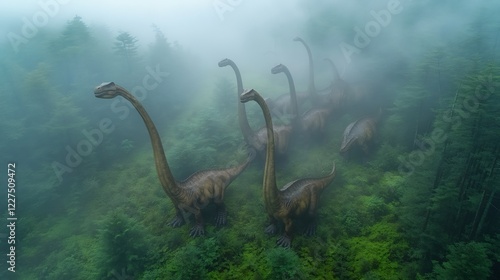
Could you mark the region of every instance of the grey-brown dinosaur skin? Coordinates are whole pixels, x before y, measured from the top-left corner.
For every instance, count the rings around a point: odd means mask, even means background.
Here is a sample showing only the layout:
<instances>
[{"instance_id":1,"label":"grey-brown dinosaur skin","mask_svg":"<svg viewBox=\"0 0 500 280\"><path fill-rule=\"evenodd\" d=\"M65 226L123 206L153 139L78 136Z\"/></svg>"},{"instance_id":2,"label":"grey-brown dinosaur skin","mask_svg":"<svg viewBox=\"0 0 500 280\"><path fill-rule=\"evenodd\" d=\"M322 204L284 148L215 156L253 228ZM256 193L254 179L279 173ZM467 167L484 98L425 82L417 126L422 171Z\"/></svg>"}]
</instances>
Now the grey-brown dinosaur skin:
<instances>
[{"instance_id":1,"label":"grey-brown dinosaur skin","mask_svg":"<svg viewBox=\"0 0 500 280\"><path fill-rule=\"evenodd\" d=\"M306 178L293 181L287 184L281 189L277 189L275 170L275 159L274 155L275 151L273 134L269 132L272 131L272 122L270 112L263 98L254 90L247 90L240 96L242 102L256 101L262 109L266 123L266 127L268 131L268 144L266 148L266 157L263 182L263 189L265 208L268 215L270 223L265 232L273 235L277 230L278 225L281 221L285 227L284 233L277 239L277 244L284 247L290 247L293 236L293 218L305 215L308 219L309 224L306 233L310 235L315 234L316 224L316 213L318 205L318 200L322 190L333 181L335 174L335 163L332 170L328 175L318 178Z\"/></svg>"},{"instance_id":2,"label":"grey-brown dinosaur skin","mask_svg":"<svg viewBox=\"0 0 500 280\"><path fill-rule=\"evenodd\" d=\"M341 143L340 152L342 153L346 153L355 146L359 146L365 153L368 153L368 144L372 141L373 137L376 132L377 117L366 117L357 120L349 124L344 131L342 145Z\"/></svg>"},{"instance_id":3,"label":"grey-brown dinosaur skin","mask_svg":"<svg viewBox=\"0 0 500 280\"><path fill-rule=\"evenodd\" d=\"M305 41L305 40L300 37L296 37L292 40L298 42L299 42L303 45L307 52L308 57L309 69L309 74L308 91L309 95L312 99L314 104L318 105L322 105L323 103L321 99L321 96L317 93L315 85L314 76L314 64L313 60L312 53L308 45Z\"/></svg>"},{"instance_id":4,"label":"grey-brown dinosaur skin","mask_svg":"<svg viewBox=\"0 0 500 280\"><path fill-rule=\"evenodd\" d=\"M343 79L342 79L334 62L329 58L323 59L330 65L334 73L330 91L328 94L330 96L330 100L328 102L329 106L333 107L335 109L339 108L347 102L348 97L352 94L352 90L350 85Z\"/></svg>"},{"instance_id":5,"label":"grey-brown dinosaur skin","mask_svg":"<svg viewBox=\"0 0 500 280\"><path fill-rule=\"evenodd\" d=\"M235 73L237 82L238 117L240 128L246 143L260 155L264 156L267 143L267 131L265 127L260 128L257 132L254 132L250 126L247 118L245 106L239 99L243 89L241 74L236 64L230 59L222 59L218 64L219 67L231 66ZM279 156L283 156L287 154L292 131L292 125L280 125L274 127L273 130L276 141L277 152Z\"/></svg>"},{"instance_id":6,"label":"grey-brown dinosaur skin","mask_svg":"<svg viewBox=\"0 0 500 280\"><path fill-rule=\"evenodd\" d=\"M324 131L326 123L333 109L332 106L321 107L317 108L312 108L300 116L298 104L296 97L296 91L293 78L289 70L285 65L279 64L272 69L273 74L283 73L286 75L289 85L290 97L292 101L292 106L295 108L291 111L292 113L292 123L300 132L309 136L321 135Z\"/></svg>"},{"instance_id":7,"label":"grey-brown dinosaur skin","mask_svg":"<svg viewBox=\"0 0 500 280\"><path fill-rule=\"evenodd\" d=\"M304 39L297 37L292 40L298 42L299 42L303 45L307 52L309 65L309 75L308 92L313 104L315 109L322 109L323 112L313 114L322 114L335 112L342 104L345 98L347 92L344 89L348 86L346 82L341 79L336 67L331 60L327 59L333 67L334 73L334 81L331 86L327 87L326 89L318 90L315 85L314 64L312 53L310 48ZM326 94L319 94L319 92L327 90L329 92Z\"/></svg>"},{"instance_id":8,"label":"grey-brown dinosaur skin","mask_svg":"<svg viewBox=\"0 0 500 280\"><path fill-rule=\"evenodd\" d=\"M211 201L215 203L217 209L216 226L222 226L226 224L226 218L227 214L223 200L226 187L242 172L253 158L252 152L246 161L232 168L204 170L195 173L183 181L177 182L172 174L165 155L160 137L153 122L140 102L124 88L111 82L107 83L103 83L94 89L94 93L96 97L109 99L118 96L122 96L132 104L141 116L149 133L152 145L156 169L161 184L168 197L170 198L176 209L176 213L175 217L170 224L176 228L187 222L183 217L187 214L194 214L196 222L195 226L190 231L190 236L197 236L204 235L204 222L201 213L201 209Z\"/></svg>"}]
</instances>

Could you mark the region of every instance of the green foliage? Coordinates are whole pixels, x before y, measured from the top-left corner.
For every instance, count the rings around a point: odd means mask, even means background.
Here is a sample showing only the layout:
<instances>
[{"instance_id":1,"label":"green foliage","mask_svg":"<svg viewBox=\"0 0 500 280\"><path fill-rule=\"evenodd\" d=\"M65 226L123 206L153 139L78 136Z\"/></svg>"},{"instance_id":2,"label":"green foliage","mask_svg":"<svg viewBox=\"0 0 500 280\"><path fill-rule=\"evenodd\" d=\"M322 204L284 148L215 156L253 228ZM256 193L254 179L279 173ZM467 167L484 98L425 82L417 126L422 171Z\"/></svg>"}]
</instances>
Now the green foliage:
<instances>
[{"instance_id":1,"label":"green foliage","mask_svg":"<svg viewBox=\"0 0 500 280\"><path fill-rule=\"evenodd\" d=\"M468 243L460 242L448 246L448 252L446 256L446 260L441 264L434 262L434 272L438 280L439 279L455 279L459 280L474 279L487 279L490 275L490 271L492 264L491 260L487 256L488 249L486 244L472 241Z\"/></svg>"},{"instance_id":2,"label":"green foliage","mask_svg":"<svg viewBox=\"0 0 500 280\"><path fill-rule=\"evenodd\" d=\"M48 279L85 279L81 273L84 269L84 264L80 262L73 256L70 256L63 259L54 270L49 272L47 276Z\"/></svg>"},{"instance_id":3,"label":"green foliage","mask_svg":"<svg viewBox=\"0 0 500 280\"><path fill-rule=\"evenodd\" d=\"M208 279L208 272L212 270L218 256L219 247L216 240L212 238L208 238L203 240L197 240L197 242L192 242L181 248L174 254L172 259L167 265L169 273L168 279Z\"/></svg>"},{"instance_id":4,"label":"green foliage","mask_svg":"<svg viewBox=\"0 0 500 280\"><path fill-rule=\"evenodd\" d=\"M267 255L268 266L270 267L270 274L266 279L280 280L287 279L301 279L300 262L299 258L294 251L281 248L275 248L268 250Z\"/></svg>"},{"instance_id":5,"label":"green foliage","mask_svg":"<svg viewBox=\"0 0 500 280\"><path fill-rule=\"evenodd\" d=\"M355 274L354 267L352 266L354 255L346 241L340 241L334 248L333 258L334 262L333 271L333 275L341 279L353 279Z\"/></svg>"},{"instance_id":6,"label":"green foliage","mask_svg":"<svg viewBox=\"0 0 500 280\"><path fill-rule=\"evenodd\" d=\"M380 143L373 157L370 161L369 165L381 171L392 170L397 170L400 164L398 157L403 154L404 150L401 146L395 145L390 145L393 139L390 139L390 135L386 135L382 130L379 134L379 138L384 139L384 142Z\"/></svg>"},{"instance_id":7,"label":"green foliage","mask_svg":"<svg viewBox=\"0 0 500 280\"><path fill-rule=\"evenodd\" d=\"M176 130L170 133L170 138L175 140L175 145L167 152L172 160L174 173L180 178L185 178L197 170L218 167L214 165L218 162L225 162L225 166L218 166L221 168L232 166L242 162L246 156L246 150L243 145L243 139L239 130L235 115L236 113L236 105L235 97L228 97L228 84L222 83L214 90L216 98L205 103L193 105L197 116L191 116L177 124Z\"/></svg>"},{"instance_id":8,"label":"green foliage","mask_svg":"<svg viewBox=\"0 0 500 280\"><path fill-rule=\"evenodd\" d=\"M401 274L402 261L407 258L406 254L409 246L404 240L403 236L399 233L395 224L382 221L366 229L365 233L361 236L352 238L348 242L354 255L353 260L354 278L359 279L371 279L375 276L375 279L401 279Z\"/></svg>"},{"instance_id":9,"label":"green foliage","mask_svg":"<svg viewBox=\"0 0 500 280\"><path fill-rule=\"evenodd\" d=\"M364 209L363 213L369 221L375 221L376 222L379 218L380 219L389 213L389 209L387 205L382 198L375 196L366 196L360 198L362 204L360 208Z\"/></svg>"},{"instance_id":10,"label":"green foliage","mask_svg":"<svg viewBox=\"0 0 500 280\"><path fill-rule=\"evenodd\" d=\"M86 25L79 16L75 16L72 20L67 23L64 29L59 37L51 42L51 51L54 56L54 59L59 63L69 63L69 66L78 67L81 62L83 62L82 57L89 55L90 45L92 42L92 38L87 26Z\"/></svg>"},{"instance_id":11,"label":"green foliage","mask_svg":"<svg viewBox=\"0 0 500 280\"><path fill-rule=\"evenodd\" d=\"M155 38L155 42L150 45L150 59L151 65L158 63L163 67L166 67L173 63L173 52L171 49L171 45L168 41L164 33L156 26L154 26Z\"/></svg>"},{"instance_id":12,"label":"green foliage","mask_svg":"<svg viewBox=\"0 0 500 280\"><path fill-rule=\"evenodd\" d=\"M221 115L226 115L228 114L235 115L238 102L239 102L236 92L237 90L228 79L221 79L216 82L214 92L214 102L219 110Z\"/></svg>"},{"instance_id":13,"label":"green foliage","mask_svg":"<svg viewBox=\"0 0 500 280\"><path fill-rule=\"evenodd\" d=\"M129 275L137 275L142 272L148 258L149 245L145 240L146 234L143 229L137 226L135 221L116 211L110 214L106 219L100 232L100 239L102 246L102 259L101 259L103 275L111 279L114 271L123 269Z\"/></svg>"},{"instance_id":14,"label":"green foliage","mask_svg":"<svg viewBox=\"0 0 500 280\"><path fill-rule=\"evenodd\" d=\"M118 64L120 67L120 72L121 76L126 78L126 80L137 80L136 85L140 85L140 79L145 75L140 71L144 69L141 67L140 59L137 52L138 46L137 44L138 40L127 32L120 32L120 34L115 37L114 48L113 46L114 53L119 59Z\"/></svg>"},{"instance_id":15,"label":"green foliage","mask_svg":"<svg viewBox=\"0 0 500 280\"><path fill-rule=\"evenodd\" d=\"M17 232L19 243L19 267L31 267L18 273L24 279L114 279L132 277L139 279L410 279L419 278L457 279L488 278L493 262L499 262L498 179L499 71L489 42L495 29L488 21L477 20L470 30L464 30L464 40L443 47L430 40L421 44L433 47L400 72L383 91L389 107L378 130L377 147L365 162L345 160L337 153L343 130L356 114L340 116L328 124L324 143L291 142L291 154L277 165L278 183L328 173L332 160L337 163L337 179L320 195L317 236L305 237L298 222L291 251L275 247L276 237L262 233L267 221L262 200L262 162L258 159L224 192L229 224L221 229L213 226L213 206L205 210L206 237L191 239L187 233L192 221L179 228L168 227L175 209L158 182L149 140L139 117L133 112L123 120L110 104L93 98L91 88L103 80L113 80L131 89L142 84L150 66L170 75L151 89L143 103L155 121L175 175L181 180L199 169L230 166L243 161L246 156L237 122L235 88L225 79L212 80L201 77L198 61L177 44L171 44L159 28L153 30L156 39L145 50L139 49L137 39L125 31L116 37L88 26L76 16L59 31L47 29L35 37L19 57L2 57L0 69L0 91L5 101L0 106L1 153L8 155L30 155L20 162L20 217ZM302 2L312 14L304 35L317 45L328 45L330 38L352 39L352 21L366 23L355 11L341 12L328 3L313 4ZM103 141L59 182L50 166L51 161L65 162L66 146L74 148L86 138L81 131L95 128L103 118L110 118L116 130L104 136ZM400 173L400 157L409 158L412 149L425 155L425 160L410 174ZM430 139L437 130L443 132L449 141L437 143L431 151L417 148L415 140ZM248 109L252 125L262 122L261 111ZM351 38L325 35L347 30ZM270 89L265 81L255 80L255 86ZM417 16L409 14L403 19L409 23ZM379 64L370 59L363 65ZM366 57L373 48L362 51Z\"/></svg>"},{"instance_id":16,"label":"green foliage","mask_svg":"<svg viewBox=\"0 0 500 280\"><path fill-rule=\"evenodd\" d=\"M137 50L138 46L135 44L139 41L134 37L132 36L127 32L122 32L115 38L116 42L114 44L114 48L116 56L117 55L122 56L126 59L130 59L135 57L136 55L137 57Z\"/></svg>"},{"instance_id":17,"label":"green foliage","mask_svg":"<svg viewBox=\"0 0 500 280\"><path fill-rule=\"evenodd\" d=\"M385 172L384 175L380 181L377 194L378 193L382 199L383 198L385 203L391 203L396 205L400 205L399 204L404 188L405 180L406 178L398 174L391 172Z\"/></svg>"},{"instance_id":18,"label":"green foliage","mask_svg":"<svg viewBox=\"0 0 500 280\"><path fill-rule=\"evenodd\" d=\"M358 212L352 209L348 209L344 214L342 220L343 223L345 227L347 233L352 236L358 235L361 231L363 227L363 225L362 221Z\"/></svg>"},{"instance_id":19,"label":"green foliage","mask_svg":"<svg viewBox=\"0 0 500 280\"><path fill-rule=\"evenodd\" d=\"M429 271L431 267L431 260L439 259L448 245L461 240L477 239L486 232L481 225L487 218L487 208L495 194L485 182L491 180L498 145L492 137L490 124L498 118L498 97L495 89L498 78L498 69L490 65L478 64L479 56L459 57L460 50L436 57L439 63L436 69L440 75L439 86L444 85L450 90L440 92L440 96L432 103L436 106L435 117L426 132L417 127L413 137L415 151L405 157L410 163L412 154L414 171L405 180L406 187L402 192L400 216L405 233L416 245L413 249L413 256L418 259L420 271ZM470 69L467 73L454 69ZM418 157L419 154L423 159L420 163ZM423 66L429 70L431 65ZM425 137L417 136L421 132Z\"/></svg>"}]
</instances>

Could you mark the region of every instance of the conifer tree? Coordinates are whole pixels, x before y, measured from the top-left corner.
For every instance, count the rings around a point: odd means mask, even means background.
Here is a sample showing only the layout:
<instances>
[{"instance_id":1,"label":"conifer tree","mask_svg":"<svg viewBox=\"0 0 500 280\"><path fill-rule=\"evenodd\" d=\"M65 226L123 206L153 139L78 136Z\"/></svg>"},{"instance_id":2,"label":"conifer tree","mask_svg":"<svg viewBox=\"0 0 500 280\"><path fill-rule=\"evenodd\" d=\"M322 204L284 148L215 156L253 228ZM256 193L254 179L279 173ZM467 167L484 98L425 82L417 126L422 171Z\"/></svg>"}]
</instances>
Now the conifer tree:
<instances>
[{"instance_id":1,"label":"conifer tree","mask_svg":"<svg viewBox=\"0 0 500 280\"><path fill-rule=\"evenodd\" d=\"M121 32L115 39L113 50L114 50L114 53L122 59L122 64L124 65L123 74L130 79L131 78L133 79L135 73L137 73L139 69L136 68L139 66L138 48L138 44L137 46L138 39L127 32Z\"/></svg>"}]
</instances>

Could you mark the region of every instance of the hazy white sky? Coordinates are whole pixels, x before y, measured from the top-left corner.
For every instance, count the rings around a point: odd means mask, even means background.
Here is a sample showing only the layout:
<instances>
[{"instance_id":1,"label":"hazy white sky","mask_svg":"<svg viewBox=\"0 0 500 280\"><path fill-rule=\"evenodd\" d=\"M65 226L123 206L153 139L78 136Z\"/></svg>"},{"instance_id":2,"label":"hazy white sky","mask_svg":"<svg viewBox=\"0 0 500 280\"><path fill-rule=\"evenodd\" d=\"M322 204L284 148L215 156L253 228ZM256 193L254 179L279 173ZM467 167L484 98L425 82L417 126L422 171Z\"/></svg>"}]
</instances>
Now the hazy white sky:
<instances>
[{"instance_id":1,"label":"hazy white sky","mask_svg":"<svg viewBox=\"0 0 500 280\"><path fill-rule=\"evenodd\" d=\"M20 35L25 21L43 20L44 14L48 22L41 28L60 27L77 15L91 28L105 26L115 37L120 31L125 31L138 38L140 46L145 47L154 39L153 24L162 30L170 42L176 42L205 62L203 65L215 65L221 58L230 57L242 65L251 64L262 68L263 73L268 73L270 68L279 63L287 64L290 69L307 67L303 48L291 40L296 36L304 36L304 28L309 16L307 9L300 5L301 0L118 0L33 0L11 1L1 0L0 5L0 43L5 42L10 31ZM384 28L383 33L392 35L384 40L376 37L370 48L390 48L390 44L407 52L418 34L437 32L441 29L443 34L451 34L453 29L459 32L476 6L475 2L463 2L459 5L449 4L445 11L430 9L417 16L409 17L411 13L410 0L400 0L405 10L393 18L390 26ZM317 3L329 3L350 20L354 18L353 23L361 26L373 18L369 13L385 8L389 2L398 0L373 0L368 2L341 0L322 0ZM317 56L337 58L340 69L347 65L337 42L325 50L315 49ZM411 18L418 20L412 24L412 30L399 28L400 23ZM489 3L494 0L482 0Z\"/></svg>"},{"instance_id":2,"label":"hazy white sky","mask_svg":"<svg viewBox=\"0 0 500 280\"><path fill-rule=\"evenodd\" d=\"M0 4L0 31L2 35L1 39L5 39L7 32L13 32L20 33L23 23L23 18L33 21L37 14L44 13L49 14L49 25L64 23L76 15L82 16L84 22L89 25L104 24L113 32L126 31L141 39L152 36L151 25L156 24L173 41L177 41L184 45L206 44L211 45L214 41L243 34L250 37L269 36L289 36L293 38L304 24L308 12L298 5L299 0L149 0L30 0L10 1L2 0ZM390 0L378 0L370 1L363 6L359 6L359 1L335 0L323 0L337 7L339 11L345 11L349 14L354 8L355 13L350 13L369 19L369 10L384 8ZM448 12L422 20L434 23L442 17L457 16L465 11L469 11L471 7L451 6ZM400 0L405 7L410 0Z\"/></svg>"},{"instance_id":3,"label":"hazy white sky","mask_svg":"<svg viewBox=\"0 0 500 280\"><path fill-rule=\"evenodd\" d=\"M33 22L41 12L49 15L47 26L59 25L71 19L76 15L81 16L83 21L91 27L97 25L104 25L114 34L125 30L140 39L140 43L146 45L153 40L153 24L159 27L171 42L175 41L189 49L196 49L200 56L204 57L204 52L216 55L219 51L223 57L236 54L241 45L247 46L257 39L261 40L261 44L254 44L253 49L264 52L270 48L274 48L274 41L280 38L273 38L272 29L280 30L279 37L285 37L288 41L296 35L297 27L303 24L304 18L297 6L297 0L252 1L238 0L169 0L165 1L153 0L27 0L23 1L1 1L0 6L0 30L4 41L8 32L20 33L24 23L23 19L27 19ZM8 21L9 25L1 24ZM286 28L280 27L286 24Z\"/></svg>"}]
</instances>

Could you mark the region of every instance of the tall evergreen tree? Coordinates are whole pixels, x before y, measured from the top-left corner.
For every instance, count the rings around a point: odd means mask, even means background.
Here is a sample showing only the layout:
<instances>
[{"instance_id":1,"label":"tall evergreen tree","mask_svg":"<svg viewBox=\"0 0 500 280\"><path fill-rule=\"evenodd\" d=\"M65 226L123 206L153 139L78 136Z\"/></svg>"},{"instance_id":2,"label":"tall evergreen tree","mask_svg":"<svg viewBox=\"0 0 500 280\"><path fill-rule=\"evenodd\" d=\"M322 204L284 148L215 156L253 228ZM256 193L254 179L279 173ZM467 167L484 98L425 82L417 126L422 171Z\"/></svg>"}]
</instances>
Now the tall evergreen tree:
<instances>
[{"instance_id":1,"label":"tall evergreen tree","mask_svg":"<svg viewBox=\"0 0 500 280\"><path fill-rule=\"evenodd\" d=\"M80 84L90 83L95 72L96 63L95 54L96 54L94 41L87 26L79 16L75 16L72 20L67 23L60 36L51 42L51 59L54 63L53 71L56 79L60 79L66 81L62 86L62 90L66 92L77 92L81 90Z\"/></svg>"},{"instance_id":2,"label":"tall evergreen tree","mask_svg":"<svg viewBox=\"0 0 500 280\"><path fill-rule=\"evenodd\" d=\"M459 280L480 279L487 279L491 273L490 271L492 263L488 256L488 249L486 244L474 242L466 243L459 242L449 246L448 249L448 253L446 256L446 261L441 264L435 263L434 266L434 272L437 279L455 279Z\"/></svg>"},{"instance_id":3,"label":"tall evergreen tree","mask_svg":"<svg viewBox=\"0 0 500 280\"><path fill-rule=\"evenodd\" d=\"M133 78L135 73L139 72L137 68L139 66L138 47L137 43L138 39L127 32L121 32L115 39L113 50L117 56L121 57L123 66L125 71L123 73L129 79Z\"/></svg>"}]
</instances>

